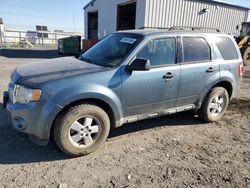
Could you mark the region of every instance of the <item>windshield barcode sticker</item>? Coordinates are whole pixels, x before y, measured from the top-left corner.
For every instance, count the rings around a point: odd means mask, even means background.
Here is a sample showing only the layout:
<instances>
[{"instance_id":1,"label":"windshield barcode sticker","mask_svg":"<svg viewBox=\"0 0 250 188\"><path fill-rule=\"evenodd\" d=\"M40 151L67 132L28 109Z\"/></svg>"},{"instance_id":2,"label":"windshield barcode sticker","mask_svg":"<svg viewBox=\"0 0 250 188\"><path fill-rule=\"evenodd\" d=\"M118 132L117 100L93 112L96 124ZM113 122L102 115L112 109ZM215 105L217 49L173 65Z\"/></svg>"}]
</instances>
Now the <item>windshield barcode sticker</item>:
<instances>
[{"instance_id":1,"label":"windshield barcode sticker","mask_svg":"<svg viewBox=\"0 0 250 188\"><path fill-rule=\"evenodd\" d=\"M129 38L125 37L121 39L120 42L132 44L136 42L136 39L132 38Z\"/></svg>"}]
</instances>

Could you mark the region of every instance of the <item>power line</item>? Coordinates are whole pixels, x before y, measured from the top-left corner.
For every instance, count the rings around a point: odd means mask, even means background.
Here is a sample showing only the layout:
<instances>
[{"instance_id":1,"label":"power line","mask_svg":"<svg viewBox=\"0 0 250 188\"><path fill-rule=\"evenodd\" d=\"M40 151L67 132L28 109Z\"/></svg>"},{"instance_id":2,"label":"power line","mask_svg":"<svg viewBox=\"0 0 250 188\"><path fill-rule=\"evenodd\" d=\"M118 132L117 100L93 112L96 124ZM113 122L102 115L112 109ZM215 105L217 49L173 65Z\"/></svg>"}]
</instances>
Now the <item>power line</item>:
<instances>
[{"instance_id":1,"label":"power line","mask_svg":"<svg viewBox=\"0 0 250 188\"><path fill-rule=\"evenodd\" d=\"M62 28L61 23L59 27L48 27L51 29L74 30L75 31L83 31L83 27L77 27L75 22L77 21L81 21L82 23L84 15L83 11L79 12L79 13L75 11L67 11L70 9L64 10L56 10L46 9L48 8L44 9L38 7L34 7L28 6L21 4L13 4L1 2L0 4L2 8L2 6L4 6L8 9L7 7L13 8L12 7L14 6L19 8L17 9L24 9L19 11L23 11L21 12L13 12L8 10L4 10L3 8L2 12L0 9L0 13L4 14L8 14L5 16L14 15L32 18L39 18L39 22L40 19L45 20L51 19L54 20L58 20L62 21L73 22L73 24L74 28L70 27L63 27ZM36 26L34 25L26 25L8 24L4 24L8 27L13 27L25 29L29 28L33 28ZM25 9L28 10L35 10L35 14L29 13L31 12L26 13ZM52 11L57 16L51 16ZM59 16L63 14L61 13L66 14L63 16ZM80 20L79 17L83 17ZM77 14L78 20L76 17Z\"/></svg>"},{"instance_id":2,"label":"power line","mask_svg":"<svg viewBox=\"0 0 250 188\"><path fill-rule=\"evenodd\" d=\"M6 27L12 27L27 28L33 28L31 27L35 28L35 25L25 25L11 24L5 24ZM51 30L60 29L65 30L69 29L71 30L74 28L70 27L55 27L51 26L53 27L48 26L49 29ZM76 30L83 30L83 27L76 27Z\"/></svg>"},{"instance_id":3,"label":"power line","mask_svg":"<svg viewBox=\"0 0 250 188\"><path fill-rule=\"evenodd\" d=\"M47 19L62 20L68 20L72 21L72 18L60 17L55 17L41 16L33 15L29 14L17 13L2 11L0 11L0 13L4 14L15 15L23 16L28 17L33 17L43 19ZM83 21L80 19L76 19L74 20Z\"/></svg>"},{"instance_id":4,"label":"power line","mask_svg":"<svg viewBox=\"0 0 250 188\"><path fill-rule=\"evenodd\" d=\"M0 3L2 7L3 6L4 6L12 8L14 6L20 8L32 10L38 10L42 12L57 12L70 14L75 13L77 13L74 11L58 10L56 10L52 9L54 10L45 9L47 10L39 8L35 7L36 8L32 7L29 7L21 5L11 4ZM82 11L81 11L82 14L84 12ZM79 13L81 12L80 11L78 12Z\"/></svg>"}]
</instances>

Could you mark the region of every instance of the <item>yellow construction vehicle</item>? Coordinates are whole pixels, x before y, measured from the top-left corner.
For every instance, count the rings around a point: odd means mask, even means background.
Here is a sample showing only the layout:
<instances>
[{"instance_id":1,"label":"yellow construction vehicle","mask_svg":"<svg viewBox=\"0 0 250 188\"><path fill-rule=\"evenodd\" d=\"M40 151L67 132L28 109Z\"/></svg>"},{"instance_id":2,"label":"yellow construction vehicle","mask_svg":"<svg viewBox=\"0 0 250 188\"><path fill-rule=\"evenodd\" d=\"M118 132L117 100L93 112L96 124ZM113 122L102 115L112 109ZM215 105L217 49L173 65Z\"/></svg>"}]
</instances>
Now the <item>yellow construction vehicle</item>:
<instances>
[{"instance_id":1,"label":"yellow construction vehicle","mask_svg":"<svg viewBox=\"0 0 250 188\"><path fill-rule=\"evenodd\" d=\"M246 66L250 65L250 22L243 22L242 25L241 29L240 36L236 38L236 40L240 49L242 56L245 67Z\"/></svg>"}]
</instances>

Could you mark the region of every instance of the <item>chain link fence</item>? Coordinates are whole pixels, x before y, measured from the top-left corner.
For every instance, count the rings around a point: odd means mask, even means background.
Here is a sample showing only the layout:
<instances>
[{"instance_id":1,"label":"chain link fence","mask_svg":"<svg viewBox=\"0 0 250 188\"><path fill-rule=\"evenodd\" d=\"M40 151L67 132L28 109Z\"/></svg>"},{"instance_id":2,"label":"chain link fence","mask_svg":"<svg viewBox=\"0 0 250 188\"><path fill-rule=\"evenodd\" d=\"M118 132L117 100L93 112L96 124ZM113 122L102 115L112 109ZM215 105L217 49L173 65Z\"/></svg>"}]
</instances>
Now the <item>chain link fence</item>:
<instances>
[{"instance_id":1,"label":"chain link fence","mask_svg":"<svg viewBox=\"0 0 250 188\"><path fill-rule=\"evenodd\" d=\"M27 31L15 30L5 29L2 33L1 39L2 47L20 47L27 48L35 46L49 46L56 47L57 45L58 39L60 39L72 36L82 36L82 34L80 33L66 32L46 32L40 33L36 31Z\"/></svg>"}]
</instances>

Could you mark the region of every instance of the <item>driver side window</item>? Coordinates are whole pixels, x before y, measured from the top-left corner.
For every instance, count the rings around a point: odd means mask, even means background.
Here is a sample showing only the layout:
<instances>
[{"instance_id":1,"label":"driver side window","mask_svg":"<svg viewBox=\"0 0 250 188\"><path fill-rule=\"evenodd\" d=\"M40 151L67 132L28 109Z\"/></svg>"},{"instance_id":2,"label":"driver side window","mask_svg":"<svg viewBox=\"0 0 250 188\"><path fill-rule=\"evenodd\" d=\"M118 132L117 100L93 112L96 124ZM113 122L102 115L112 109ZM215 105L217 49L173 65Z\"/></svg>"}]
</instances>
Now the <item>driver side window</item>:
<instances>
[{"instance_id":1,"label":"driver side window","mask_svg":"<svg viewBox=\"0 0 250 188\"><path fill-rule=\"evenodd\" d=\"M150 60L150 63L152 67L162 66L176 63L176 42L175 38L164 38L159 39L155 39L147 43L143 48L137 55L137 58L141 58Z\"/></svg>"}]
</instances>

